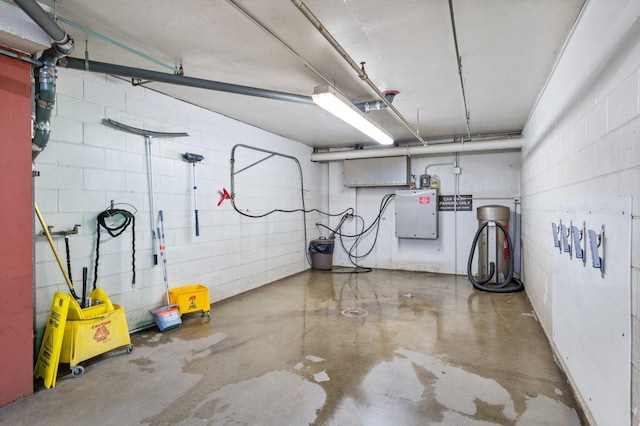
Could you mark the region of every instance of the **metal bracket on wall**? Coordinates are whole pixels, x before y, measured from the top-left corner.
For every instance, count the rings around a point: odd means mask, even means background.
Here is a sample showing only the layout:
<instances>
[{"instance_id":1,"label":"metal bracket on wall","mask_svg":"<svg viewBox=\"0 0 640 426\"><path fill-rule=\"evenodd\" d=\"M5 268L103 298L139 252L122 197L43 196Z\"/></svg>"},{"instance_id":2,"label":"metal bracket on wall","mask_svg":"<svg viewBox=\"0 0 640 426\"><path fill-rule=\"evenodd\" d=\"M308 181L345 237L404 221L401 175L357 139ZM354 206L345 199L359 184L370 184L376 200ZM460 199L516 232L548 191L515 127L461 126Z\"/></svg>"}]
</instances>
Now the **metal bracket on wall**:
<instances>
[{"instance_id":1,"label":"metal bracket on wall","mask_svg":"<svg viewBox=\"0 0 640 426\"><path fill-rule=\"evenodd\" d=\"M600 269L602 278L604 278L604 264L605 258L604 249L605 233L605 229L604 225L602 225L600 234L596 234L596 231L592 230L588 230L589 240L591 250L592 264L593 268ZM602 255L600 255L600 250L602 250Z\"/></svg>"},{"instance_id":2,"label":"metal bracket on wall","mask_svg":"<svg viewBox=\"0 0 640 426\"><path fill-rule=\"evenodd\" d=\"M569 243L569 237L570 229L567 229L566 225L564 225L561 220L560 222L561 234L562 239L562 243L564 251L565 252L569 253L570 258L572 257L572 253L571 246Z\"/></svg>"},{"instance_id":3,"label":"metal bracket on wall","mask_svg":"<svg viewBox=\"0 0 640 426\"><path fill-rule=\"evenodd\" d=\"M76 224L75 224L73 228L70 228L64 231L60 231L52 232L53 227L55 226L47 226L50 235L53 236L65 236L77 234L79 233L79 232L78 228L82 225ZM46 235L44 231L40 231L39 235L43 236L47 236Z\"/></svg>"},{"instance_id":4,"label":"metal bracket on wall","mask_svg":"<svg viewBox=\"0 0 640 426\"><path fill-rule=\"evenodd\" d=\"M561 244L558 235L560 229L556 223L552 221L552 231L554 242L554 247L559 248L560 252L562 252Z\"/></svg>"},{"instance_id":5,"label":"metal bracket on wall","mask_svg":"<svg viewBox=\"0 0 640 426\"><path fill-rule=\"evenodd\" d=\"M584 254L586 250L586 238L585 234L586 224L583 222L582 228L580 229L576 226L571 225L571 231L573 238L573 243L576 259L582 259L583 266L586 266L586 258Z\"/></svg>"}]
</instances>

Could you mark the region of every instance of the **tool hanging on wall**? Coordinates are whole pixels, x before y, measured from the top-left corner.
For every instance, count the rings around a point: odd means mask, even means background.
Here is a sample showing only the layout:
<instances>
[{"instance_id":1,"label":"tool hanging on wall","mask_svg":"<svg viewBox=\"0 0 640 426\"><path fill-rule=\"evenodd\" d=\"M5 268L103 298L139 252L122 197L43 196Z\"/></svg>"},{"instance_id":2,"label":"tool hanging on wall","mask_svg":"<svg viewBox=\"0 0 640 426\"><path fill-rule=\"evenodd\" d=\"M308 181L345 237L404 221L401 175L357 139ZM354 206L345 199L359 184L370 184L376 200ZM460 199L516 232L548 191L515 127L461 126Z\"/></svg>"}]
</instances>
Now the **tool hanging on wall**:
<instances>
[{"instance_id":1,"label":"tool hanging on wall","mask_svg":"<svg viewBox=\"0 0 640 426\"><path fill-rule=\"evenodd\" d=\"M196 170L196 164L205 158L201 155L187 152L183 154L183 158L191 164L192 164L193 188L194 200L195 224L195 235L199 237L199 223L198 214L197 193Z\"/></svg>"},{"instance_id":2,"label":"tool hanging on wall","mask_svg":"<svg viewBox=\"0 0 640 426\"><path fill-rule=\"evenodd\" d=\"M162 263L163 276L163 280L165 288L166 297L167 305L170 305L169 288L167 269L166 248L164 230L163 214L163 210L159 210L159 218L160 226L157 230L159 237L159 245Z\"/></svg>"},{"instance_id":3,"label":"tool hanging on wall","mask_svg":"<svg viewBox=\"0 0 640 426\"><path fill-rule=\"evenodd\" d=\"M64 267L61 259L56 248L52 238L49 230L36 203L34 201L34 210L38 218L43 230L43 232L47 239L62 273L63 276L72 296L76 299L80 299L75 292L73 285Z\"/></svg>"},{"instance_id":4,"label":"tool hanging on wall","mask_svg":"<svg viewBox=\"0 0 640 426\"><path fill-rule=\"evenodd\" d=\"M132 225L132 287L135 287L136 272L135 271L135 218L134 214L126 210L113 208L113 203L112 207L100 213L97 217L97 230L96 253L94 272L93 290L95 290L97 285L99 257L100 239L100 229L103 228L114 238L119 236L126 230L129 225Z\"/></svg>"},{"instance_id":5,"label":"tool hanging on wall","mask_svg":"<svg viewBox=\"0 0 640 426\"><path fill-rule=\"evenodd\" d=\"M73 283L71 261L69 236L74 235L79 233L80 224L76 224L72 227L64 231L59 231L53 232L53 226L47 226L47 231L50 237L57 236L63 236L65 241L65 246L67 269L67 274L70 282ZM46 236L45 231L41 231L39 235Z\"/></svg>"},{"instance_id":6,"label":"tool hanging on wall","mask_svg":"<svg viewBox=\"0 0 640 426\"><path fill-rule=\"evenodd\" d=\"M217 204L217 206L219 206L227 199L231 200L231 197L226 188L222 188L224 189L221 191L219 191L219 194L222 196Z\"/></svg>"},{"instance_id":7,"label":"tool hanging on wall","mask_svg":"<svg viewBox=\"0 0 640 426\"><path fill-rule=\"evenodd\" d=\"M184 137L189 135L185 132L178 132L174 133L168 132L159 132L146 130L137 128L123 124L111 119L105 119L105 123L123 131L143 136L145 137L148 176L150 204L150 218L152 238L153 261L153 265L157 265L158 261L157 246L157 239L155 222L153 172L153 167L151 143L153 137L162 138Z\"/></svg>"},{"instance_id":8,"label":"tool hanging on wall","mask_svg":"<svg viewBox=\"0 0 640 426\"><path fill-rule=\"evenodd\" d=\"M166 247L164 231L163 210L159 210L159 218L160 226L156 230L158 235L163 274L163 278L167 305L154 310L150 311L160 331L163 331L181 326L182 322L181 318L179 305L172 305L170 301L169 286L167 272L167 261L165 251Z\"/></svg>"}]
</instances>

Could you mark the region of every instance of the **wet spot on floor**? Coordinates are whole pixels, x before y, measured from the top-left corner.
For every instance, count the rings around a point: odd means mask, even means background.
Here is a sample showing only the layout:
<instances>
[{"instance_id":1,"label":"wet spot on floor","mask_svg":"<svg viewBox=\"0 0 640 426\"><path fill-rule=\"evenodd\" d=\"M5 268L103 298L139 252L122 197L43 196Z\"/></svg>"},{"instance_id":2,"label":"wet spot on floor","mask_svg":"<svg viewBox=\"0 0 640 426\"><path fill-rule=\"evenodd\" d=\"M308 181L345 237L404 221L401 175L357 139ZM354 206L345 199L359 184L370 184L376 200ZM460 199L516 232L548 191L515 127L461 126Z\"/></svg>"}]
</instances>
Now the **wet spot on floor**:
<instances>
[{"instance_id":1,"label":"wet spot on floor","mask_svg":"<svg viewBox=\"0 0 640 426\"><path fill-rule=\"evenodd\" d=\"M203 424L293 424L299 425L313 423L316 418L316 411L324 405L326 398L326 394L322 387L308 381L293 373L282 371L273 371L252 379L233 384L227 385L210 394L191 411L191 415L186 417L178 424L183 425L199 424L199 420L204 420Z\"/></svg>"},{"instance_id":2,"label":"wet spot on floor","mask_svg":"<svg viewBox=\"0 0 640 426\"><path fill-rule=\"evenodd\" d=\"M416 402L422 399L425 388L418 378L411 361L404 359L397 358L390 362L384 362L374 367L364 380L363 385L364 389L377 394L389 397L405 399Z\"/></svg>"},{"instance_id":3,"label":"wet spot on floor","mask_svg":"<svg viewBox=\"0 0 640 426\"><path fill-rule=\"evenodd\" d=\"M325 361L325 359L311 355L307 355L309 356L306 356L306 359L312 362L318 363L321 362Z\"/></svg>"},{"instance_id":4,"label":"wet spot on floor","mask_svg":"<svg viewBox=\"0 0 640 426\"><path fill-rule=\"evenodd\" d=\"M526 397L526 409L522 414L515 411L513 400L507 390L494 380L470 373L459 367L449 365L438 357L422 353L400 349L395 352L402 355L411 362L430 371L438 379L433 383L434 393L437 400L445 409L443 422L437 424L447 425L451 424L462 425L518 425L545 424L545 420L554 419L561 424L581 424L576 411L557 400L541 395L534 397ZM556 390L557 394L562 395L561 391Z\"/></svg>"},{"instance_id":5,"label":"wet spot on floor","mask_svg":"<svg viewBox=\"0 0 640 426\"><path fill-rule=\"evenodd\" d=\"M330 378L326 371L322 371L313 375L315 381L319 383L321 382L325 382L330 380Z\"/></svg>"}]
</instances>

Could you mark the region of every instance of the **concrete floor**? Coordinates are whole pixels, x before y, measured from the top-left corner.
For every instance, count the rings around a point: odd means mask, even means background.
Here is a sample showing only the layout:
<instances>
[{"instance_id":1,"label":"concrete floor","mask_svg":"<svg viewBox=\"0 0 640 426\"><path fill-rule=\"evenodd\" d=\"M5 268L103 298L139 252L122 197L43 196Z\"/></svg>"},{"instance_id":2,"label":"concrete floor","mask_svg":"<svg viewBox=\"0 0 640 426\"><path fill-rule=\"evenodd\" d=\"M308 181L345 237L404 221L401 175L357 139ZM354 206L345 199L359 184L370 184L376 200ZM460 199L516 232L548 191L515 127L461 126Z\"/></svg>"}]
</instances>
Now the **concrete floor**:
<instances>
[{"instance_id":1,"label":"concrete floor","mask_svg":"<svg viewBox=\"0 0 640 426\"><path fill-rule=\"evenodd\" d=\"M56 388L38 390L35 395L0 409L0 425L137 425L496 425L581 425L574 398L552 355L550 347L524 293L497 295L474 291L465 277L420 273L376 270L370 273L336 274L308 271L213 305L211 322L195 313L184 317L183 327L161 333L155 327L131 336L136 349L130 354L118 349L83 363L86 369L82 377L73 379L65 365L61 367Z\"/></svg>"}]
</instances>

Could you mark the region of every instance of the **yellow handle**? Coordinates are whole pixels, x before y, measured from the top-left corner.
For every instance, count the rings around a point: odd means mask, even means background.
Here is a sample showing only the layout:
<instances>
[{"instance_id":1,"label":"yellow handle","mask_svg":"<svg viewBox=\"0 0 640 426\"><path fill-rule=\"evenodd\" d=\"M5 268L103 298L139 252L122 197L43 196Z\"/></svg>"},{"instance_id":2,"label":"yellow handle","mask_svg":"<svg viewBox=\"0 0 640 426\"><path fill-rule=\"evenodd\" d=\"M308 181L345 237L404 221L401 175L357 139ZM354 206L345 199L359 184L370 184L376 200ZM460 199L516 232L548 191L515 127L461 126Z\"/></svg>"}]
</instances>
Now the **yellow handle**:
<instances>
[{"instance_id":1,"label":"yellow handle","mask_svg":"<svg viewBox=\"0 0 640 426\"><path fill-rule=\"evenodd\" d=\"M61 271L68 286L72 293L74 293L73 285L65 269L54 243L48 228L44 221L42 216L36 203L34 201L34 209L42 227L43 232L47 239L57 261Z\"/></svg>"}]
</instances>

